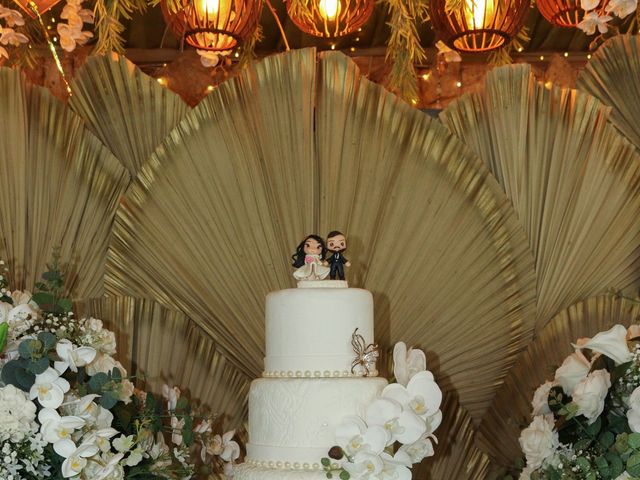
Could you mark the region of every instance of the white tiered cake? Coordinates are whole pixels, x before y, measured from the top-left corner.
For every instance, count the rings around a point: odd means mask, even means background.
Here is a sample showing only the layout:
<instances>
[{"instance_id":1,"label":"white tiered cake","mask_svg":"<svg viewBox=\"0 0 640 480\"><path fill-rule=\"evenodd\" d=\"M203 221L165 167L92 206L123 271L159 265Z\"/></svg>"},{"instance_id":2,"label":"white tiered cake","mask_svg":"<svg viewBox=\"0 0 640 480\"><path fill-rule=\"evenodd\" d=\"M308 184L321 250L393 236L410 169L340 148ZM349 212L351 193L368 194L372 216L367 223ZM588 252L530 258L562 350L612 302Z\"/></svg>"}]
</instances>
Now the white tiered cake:
<instances>
[{"instance_id":1,"label":"white tiered cake","mask_svg":"<svg viewBox=\"0 0 640 480\"><path fill-rule=\"evenodd\" d=\"M329 448L336 444L334 431L347 415L364 415L365 408L387 384L387 380L376 377L363 377L361 371L352 372L352 365L356 356L351 341L356 328L367 345L373 343L373 301L370 292L361 289L331 288L341 282L309 282L304 288L290 289L268 294L266 304L266 350L264 378L258 379L252 383L249 396L249 439L245 463L236 468L234 478L238 480L313 480L326 478L320 463L321 458L327 456Z\"/></svg>"}]
</instances>

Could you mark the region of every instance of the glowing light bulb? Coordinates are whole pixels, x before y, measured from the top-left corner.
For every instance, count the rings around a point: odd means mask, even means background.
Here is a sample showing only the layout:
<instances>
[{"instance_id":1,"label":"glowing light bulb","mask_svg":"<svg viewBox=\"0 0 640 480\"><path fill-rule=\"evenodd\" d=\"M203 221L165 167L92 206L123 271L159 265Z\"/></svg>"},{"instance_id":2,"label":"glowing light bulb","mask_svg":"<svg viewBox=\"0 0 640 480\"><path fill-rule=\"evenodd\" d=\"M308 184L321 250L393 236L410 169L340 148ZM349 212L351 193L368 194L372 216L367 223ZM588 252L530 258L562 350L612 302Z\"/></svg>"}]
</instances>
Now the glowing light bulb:
<instances>
[{"instance_id":1,"label":"glowing light bulb","mask_svg":"<svg viewBox=\"0 0 640 480\"><path fill-rule=\"evenodd\" d=\"M337 17L340 7L339 0L320 0L318 4L319 11L322 16L323 17L328 20L333 20Z\"/></svg>"},{"instance_id":2,"label":"glowing light bulb","mask_svg":"<svg viewBox=\"0 0 640 480\"><path fill-rule=\"evenodd\" d=\"M465 0L464 7L464 14L468 27L474 29L482 29L493 23L496 8L495 7L495 0Z\"/></svg>"},{"instance_id":3,"label":"glowing light bulb","mask_svg":"<svg viewBox=\"0 0 640 480\"><path fill-rule=\"evenodd\" d=\"M220 3L219 0L203 0L203 9L206 14L214 14L214 15L218 13L220 7Z\"/></svg>"}]
</instances>

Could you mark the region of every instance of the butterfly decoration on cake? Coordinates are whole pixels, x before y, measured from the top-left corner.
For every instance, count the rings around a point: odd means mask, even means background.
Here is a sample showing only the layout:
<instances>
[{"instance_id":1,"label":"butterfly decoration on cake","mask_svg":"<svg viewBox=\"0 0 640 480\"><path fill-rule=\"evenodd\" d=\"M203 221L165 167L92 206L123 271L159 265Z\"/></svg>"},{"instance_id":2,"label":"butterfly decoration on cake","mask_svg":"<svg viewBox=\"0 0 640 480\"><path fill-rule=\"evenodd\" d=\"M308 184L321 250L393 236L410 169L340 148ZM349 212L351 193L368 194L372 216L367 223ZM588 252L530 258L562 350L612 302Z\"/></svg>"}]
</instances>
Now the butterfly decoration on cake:
<instances>
[{"instance_id":1,"label":"butterfly decoration on cake","mask_svg":"<svg viewBox=\"0 0 640 480\"><path fill-rule=\"evenodd\" d=\"M378 372L376 366L377 359L379 358L379 348L377 344L367 344L363 336L358 333L358 328L356 328L352 336L351 343L356 356L352 364L351 371L352 374L361 373L365 376L377 376Z\"/></svg>"}]
</instances>

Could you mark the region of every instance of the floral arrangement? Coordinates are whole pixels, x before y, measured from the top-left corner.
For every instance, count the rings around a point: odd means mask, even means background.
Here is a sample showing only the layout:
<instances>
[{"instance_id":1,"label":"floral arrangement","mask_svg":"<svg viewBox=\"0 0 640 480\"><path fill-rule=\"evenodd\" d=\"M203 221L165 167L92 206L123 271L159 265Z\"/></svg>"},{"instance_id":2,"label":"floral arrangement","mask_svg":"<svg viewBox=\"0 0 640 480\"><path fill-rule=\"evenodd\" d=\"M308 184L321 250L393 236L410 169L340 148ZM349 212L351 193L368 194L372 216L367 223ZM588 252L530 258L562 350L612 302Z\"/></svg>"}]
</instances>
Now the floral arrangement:
<instances>
[{"instance_id":1,"label":"floral arrangement","mask_svg":"<svg viewBox=\"0 0 640 480\"><path fill-rule=\"evenodd\" d=\"M539 387L533 396L533 422L521 432L520 445L526 457L526 466L520 476L520 480L595 479L631 480L640 478L640 325L633 325L628 329L621 325L616 325L609 330L577 341L574 353L567 357L555 373L555 378Z\"/></svg>"},{"instance_id":2,"label":"floral arrangement","mask_svg":"<svg viewBox=\"0 0 640 480\"><path fill-rule=\"evenodd\" d=\"M578 24L578 28L588 35L593 35L597 31L601 34L607 33L610 27L609 22L616 17L622 19L636 12L638 4L637 0L611 0L607 3L604 12L597 10L603 0L581 0L581 8L586 12L582 21Z\"/></svg>"},{"instance_id":3,"label":"floral arrangement","mask_svg":"<svg viewBox=\"0 0 640 480\"><path fill-rule=\"evenodd\" d=\"M432 441L438 443L434 433L442 421L441 403L443 394L434 379L433 374L426 369L426 358L423 351L416 349L408 349L402 341L393 348L395 382L386 386L378 397L367 407L365 417L349 416L337 427L336 436L339 445L331 448L327 456L321 460L328 479L334 476L342 480L394 478L400 480L410 480L412 476L410 467L435 454Z\"/></svg>"},{"instance_id":4,"label":"floral arrangement","mask_svg":"<svg viewBox=\"0 0 640 480\"><path fill-rule=\"evenodd\" d=\"M223 469L230 476L233 462L240 454L239 446L233 439L233 431L222 436L212 434L211 418L197 418L186 398L181 396L179 388L165 386L161 397L137 390L120 362L116 358L115 334L105 328L101 320L93 318L76 319L71 310L72 302L62 295L64 285L63 276L56 264L45 273L35 293L9 290L4 275L0 275L0 448L3 460L0 464L0 478L7 480L64 479L118 480L126 478L153 479L189 479L196 473L196 462L189 457L199 447L203 469Z\"/></svg>"},{"instance_id":5,"label":"floral arrangement","mask_svg":"<svg viewBox=\"0 0 640 480\"><path fill-rule=\"evenodd\" d=\"M9 53L5 47L8 46L18 47L29 42L29 38L22 33L16 31L15 27L19 27L24 26L25 22L20 12L0 5L0 59L4 58L9 59Z\"/></svg>"},{"instance_id":6,"label":"floral arrangement","mask_svg":"<svg viewBox=\"0 0 640 480\"><path fill-rule=\"evenodd\" d=\"M67 20L67 23L59 22L57 26L57 30L60 37L60 44L63 49L68 52L74 51L77 45L83 45L93 37L92 32L82 30L84 23L94 24L94 12L88 9L82 8L82 0L67 0L66 4L60 16L63 19Z\"/></svg>"}]
</instances>

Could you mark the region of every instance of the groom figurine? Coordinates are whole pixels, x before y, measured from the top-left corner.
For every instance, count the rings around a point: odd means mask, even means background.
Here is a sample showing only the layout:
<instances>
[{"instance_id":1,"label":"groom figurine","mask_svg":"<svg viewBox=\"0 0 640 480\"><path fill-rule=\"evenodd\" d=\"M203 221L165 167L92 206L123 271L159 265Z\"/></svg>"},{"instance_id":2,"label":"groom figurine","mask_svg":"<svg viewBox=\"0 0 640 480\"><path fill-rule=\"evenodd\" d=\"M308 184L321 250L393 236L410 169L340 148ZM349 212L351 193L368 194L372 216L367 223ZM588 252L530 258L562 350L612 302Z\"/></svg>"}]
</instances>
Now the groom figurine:
<instances>
[{"instance_id":1,"label":"groom figurine","mask_svg":"<svg viewBox=\"0 0 640 480\"><path fill-rule=\"evenodd\" d=\"M346 251L346 240L345 235L338 231L331 231L327 237L327 248L329 255L326 260L330 267L330 279L335 280L336 276L341 280L345 280L344 270L344 266L350 267L351 263L343 256L343 252Z\"/></svg>"}]
</instances>

